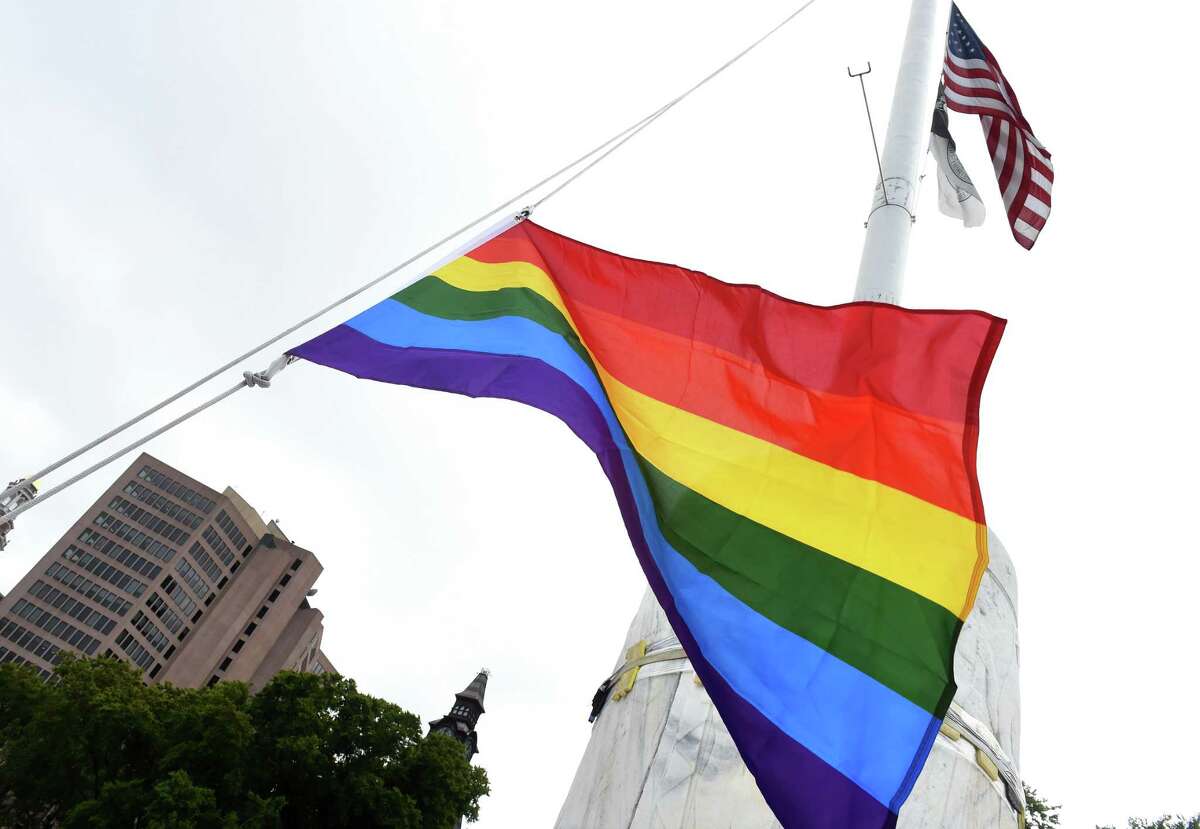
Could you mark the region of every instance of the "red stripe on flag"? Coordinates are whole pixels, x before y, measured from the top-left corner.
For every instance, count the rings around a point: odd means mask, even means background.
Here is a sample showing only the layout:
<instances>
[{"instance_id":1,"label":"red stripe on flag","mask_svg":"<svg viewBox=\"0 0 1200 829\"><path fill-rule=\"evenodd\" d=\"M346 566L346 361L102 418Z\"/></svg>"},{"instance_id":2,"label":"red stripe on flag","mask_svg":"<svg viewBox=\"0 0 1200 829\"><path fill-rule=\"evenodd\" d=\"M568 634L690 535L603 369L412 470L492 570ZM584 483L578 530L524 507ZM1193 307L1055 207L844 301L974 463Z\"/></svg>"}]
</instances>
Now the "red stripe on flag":
<instances>
[{"instance_id":1,"label":"red stripe on flag","mask_svg":"<svg viewBox=\"0 0 1200 829\"><path fill-rule=\"evenodd\" d=\"M868 396L914 413L955 422L964 420L956 404L932 390L955 384L948 376L932 381L920 342L933 342L945 337L964 337L953 353L977 353L973 338L985 335L992 318L982 315L978 324L947 323L945 328L925 315L874 303L852 303L828 309L780 298L755 286L728 284L680 267L619 256L564 237L527 220L471 252L471 258L486 262L527 261L548 272L575 302L718 348L761 366L762 371L810 388L848 396ZM860 353L858 344L871 341L877 350L896 345L896 360L873 371L862 364L868 355ZM810 339L801 344L793 334L802 324L813 331ZM970 381L970 367L946 365L946 371L963 372L962 381ZM837 355L837 361L824 359L823 354Z\"/></svg>"},{"instance_id":2,"label":"red stripe on flag","mask_svg":"<svg viewBox=\"0 0 1200 829\"><path fill-rule=\"evenodd\" d=\"M946 73L951 73L964 78L997 80L993 71L989 69L975 68L965 68L953 63L947 59L945 62Z\"/></svg>"},{"instance_id":3,"label":"red stripe on flag","mask_svg":"<svg viewBox=\"0 0 1200 829\"><path fill-rule=\"evenodd\" d=\"M1037 170L1052 183L1054 179L1054 173L1053 169L1042 161L1038 156L1030 153L1030 166Z\"/></svg>"},{"instance_id":4,"label":"red stripe on flag","mask_svg":"<svg viewBox=\"0 0 1200 829\"><path fill-rule=\"evenodd\" d=\"M990 152L993 157L997 154L999 147L999 141L1002 121L998 118L994 118L984 125L985 137Z\"/></svg>"},{"instance_id":5,"label":"red stripe on flag","mask_svg":"<svg viewBox=\"0 0 1200 829\"><path fill-rule=\"evenodd\" d=\"M1048 206L1051 204L1051 199L1050 194L1039 185L1031 179L1028 190L1030 196L1032 196L1043 202Z\"/></svg>"},{"instance_id":6,"label":"red stripe on flag","mask_svg":"<svg viewBox=\"0 0 1200 829\"><path fill-rule=\"evenodd\" d=\"M1022 112L1020 105L997 60L987 47L983 45L983 51L986 59L990 65L994 67L995 73L1000 82L1004 87L1008 94L1009 101L1023 127L1030 128Z\"/></svg>"},{"instance_id":7,"label":"red stripe on flag","mask_svg":"<svg viewBox=\"0 0 1200 829\"><path fill-rule=\"evenodd\" d=\"M1036 213L1027 207L1022 207L1018 215L1019 218L1040 231L1045 225L1045 218Z\"/></svg>"},{"instance_id":8,"label":"red stripe on flag","mask_svg":"<svg viewBox=\"0 0 1200 829\"><path fill-rule=\"evenodd\" d=\"M982 117L992 117L1000 119L1011 119L1007 109L1001 109L990 106L985 107L981 106L952 104L949 98L947 98L947 107L954 111L965 114L973 114Z\"/></svg>"},{"instance_id":9,"label":"red stripe on flag","mask_svg":"<svg viewBox=\"0 0 1200 829\"><path fill-rule=\"evenodd\" d=\"M979 98L995 100L1007 110L1012 110L1008 102L1000 91L991 88L965 85L959 83L948 72L945 76L945 87L966 98Z\"/></svg>"}]
</instances>

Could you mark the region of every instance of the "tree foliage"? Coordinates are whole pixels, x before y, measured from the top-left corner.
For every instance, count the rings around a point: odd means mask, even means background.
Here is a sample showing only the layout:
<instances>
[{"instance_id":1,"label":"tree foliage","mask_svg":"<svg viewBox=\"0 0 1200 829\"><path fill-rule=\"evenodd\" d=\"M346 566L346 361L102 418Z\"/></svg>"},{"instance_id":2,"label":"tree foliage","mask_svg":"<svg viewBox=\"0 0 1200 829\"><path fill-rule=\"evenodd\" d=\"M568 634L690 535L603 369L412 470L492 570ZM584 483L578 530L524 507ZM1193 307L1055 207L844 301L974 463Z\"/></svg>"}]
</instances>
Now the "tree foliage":
<instances>
[{"instance_id":1,"label":"tree foliage","mask_svg":"<svg viewBox=\"0 0 1200 829\"><path fill-rule=\"evenodd\" d=\"M30 669L9 664L0 666L0 825L17 828L61 826L67 829L308 829L312 827L395 827L399 829L450 829L462 814L473 821L488 787L485 771L469 763L460 744L443 735L422 736L420 719L391 703L359 692L352 680L333 675L282 673L253 697L244 684L229 682L198 690L145 685L136 670L113 658L81 659L68 657L58 667L54 683L43 683Z\"/></svg>"},{"instance_id":2,"label":"tree foliage","mask_svg":"<svg viewBox=\"0 0 1200 829\"><path fill-rule=\"evenodd\" d=\"M1200 829L1200 814L1189 818L1179 815L1174 816L1168 815L1153 819L1141 818L1129 818L1128 823L1128 829ZM1097 829L1116 829L1111 827L1097 827Z\"/></svg>"},{"instance_id":3,"label":"tree foliage","mask_svg":"<svg viewBox=\"0 0 1200 829\"><path fill-rule=\"evenodd\" d=\"M1052 829L1059 826L1059 814L1062 805L1051 805L1039 796L1036 790L1027 784L1023 784L1026 803L1026 817L1028 829ZM1179 815L1173 816L1167 815L1157 818L1129 818L1126 829L1200 829L1200 814L1190 818ZM1113 826L1097 826L1096 829L1117 829Z\"/></svg>"},{"instance_id":4,"label":"tree foliage","mask_svg":"<svg viewBox=\"0 0 1200 829\"><path fill-rule=\"evenodd\" d=\"M1027 784L1023 783L1024 794L1026 803L1026 823L1027 829L1052 829L1059 826L1059 811L1062 805L1052 805L1045 800L1031 787Z\"/></svg>"}]
</instances>

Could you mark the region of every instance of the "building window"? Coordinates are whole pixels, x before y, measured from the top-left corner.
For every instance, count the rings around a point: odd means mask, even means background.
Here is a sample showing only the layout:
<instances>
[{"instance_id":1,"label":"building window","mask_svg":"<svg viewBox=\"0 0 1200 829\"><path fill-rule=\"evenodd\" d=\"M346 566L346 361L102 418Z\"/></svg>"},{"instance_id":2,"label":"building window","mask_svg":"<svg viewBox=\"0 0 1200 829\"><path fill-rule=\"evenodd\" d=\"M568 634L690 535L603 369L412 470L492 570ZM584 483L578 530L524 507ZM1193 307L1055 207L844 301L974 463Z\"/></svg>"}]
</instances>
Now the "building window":
<instances>
[{"instance_id":1,"label":"building window","mask_svg":"<svg viewBox=\"0 0 1200 829\"><path fill-rule=\"evenodd\" d=\"M185 542L190 533L164 520L118 496L109 501L108 508L167 539L176 544L181 544Z\"/></svg>"},{"instance_id":2,"label":"building window","mask_svg":"<svg viewBox=\"0 0 1200 829\"><path fill-rule=\"evenodd\" d=\"M49 633L72 647L82 651L89 656L93 656L100 642L59 617L23 599L18 599L10 609L13 614L28 621L33 625ZM18 642L23 648L25 643Z\"/></svg>"},{"instance_id":3,"label":"building window","mask_svg":"<svg viewBox=\"0 0 1200 829\"><path fill-rule=\"evenodd\" d=\"M188 552L199 566L212 581L217 582L222 576L222 571L209 554L199 542L194 542Z\"/></svg>"},{"instance_id":4,"label":"building window","mask_svg":"<svg viewBox=\"0 0 1200 829\"><path fill-rule=\"evenodd\" d=\"M173 611L164 599L156 591L147 599L147 608L162 621L172 633L178 634L184 623L182 619Z\"/></svg>"},{"instance_id":5,"label":"building window","mask_svg":"<svg viewBox=\"0 0 1200 829\"><path fill-rule=\"evenodd\" d=\"M57 664L59 660L59 650L50 643L18 624L6 618L0 617L0 636L42 658L51 664Z\"/></svg>"},{"instance_id":6,"label":"building window","mask_svg":"<svg viewBox=\"0 0 1200 829\"><path fill-rule=\"evenodd\" d=\"M90 529L84 529L77 539L86 545L91 547L101 554L141 575L155 580L161 571L161 567L112 540Z\"/></svg>"},{"instance_id":7,"label":"building window","mask_svg":"<svg viewBox=\"0 0 1200 829\"><path fill-rule=\"evenodd\" d=\"M298 570L301 565L301 559L297 558L292 564L290 568L293 572L294 571Z\"/></svg>"},{"instance_id":8,"label":"building window","mask_svg":"<svg viewBox=\"0 0 1200 829\"><path fill-rule=\"evenodd\" d=\"M273 602L278 599L280 593L279 589L274 589L268 598L268 602Z\"/></svg>"},{"instance_id":9,"label":"building window","mask_svg":"<svg viewBox=\"0 0 1200 829\"><path fill-rule=\"evenodd\" d=\"M251 622L247 627L244 632L245 636L247 637L251 636L257 627L257 623Z\"/></svg>"},{"instance_id":10,"label":"building window","mask_svg":"<svg viewBox=\"0 0 1200 829\"><path fill-rule=\"evenodd\" d=\"M223 509L218 513L216 521L228 538L233 541L235 547L243 547L246 543L246 538Z\"/></svg>"},{"instance_id":11,"label":"building window","mask_svg":"<svg viewBox=\"0 0 1200 829\"><path fill-rule=\"evenodd\" d=\"M213 675L207 684L207 687L212 687L216 685L220 681L220 677L216 675Z\"/></svg>"},{"instance_id":12,"label":"building window","mask_svg":"<svg viewBox=\"0 0 1200 829\"><path fill-rule=\"evenodd\" d=\"M267 613L269 609L267 606L262 606L256 615L258 619L263 619Z\"/></svg>"},{"instance_id":13,"label":"building window","mask_svg":"<svg viewBox=\"0 0 1200 829\"><path fill-rule=\"evenodd\" d=\"M130 658L137 667L145 671L154 661L152 654L148 651L126 630L122 630L116 639L116 643Z\"/></svg>"},{"instance_id":14,"label":"building window","mask_svg":"<svg viewBox=\"0 0 1200 829\"><path fill-rule=\"evenodd\" d=\"M202 521L201 517L192 512L137 483L131 482L124 487L124 493L131 495L136 499L150 506L161 514L187 525L192 529L196 529Z\"/></svg>"},{"instance_id":15,"label":"building window","mask_svg":"<svg viewBox=\"0 0 1200 829\"><path fill-rule=\"evenodd\" d=\"M196 596L203 599L211 596L211 589L204 581L199 574L185 559L181 558L176 565L176 571L180 574Z\"/></svg>"},{"instance_id":16,"label":"building window","mask_svg":"<svg viewBox=\"0 0 1200 829\"><path fill-rule=\"evenodd\" d=\"M228 656L220 663L219 671L223 672L227 670L230 665L232 660L232 656Z\"/></svg>"},{"instance_id":17,"label":"building window","mask_svg":"<svg viewBox=\"0 0 1200 829\"><path fill-rule=\"evenodd\" d=\"M239 639L234 645L231 650L234 653L239 653L243 647L245 643L245 639Z\"/></svg>"},{"instance_id":18,"label":"building window","mask_svg":"<svg viewBox=\"0 0 1200 829\"><path fill-rule=\"evenodd\" d=\"M161 586L185 615L190 615L198 611L195 603L183 588L175 580L172 576L168 575L163 581Z\"/></svg>"},{"instance_id":19,"label":"building window","mask_svg":"<svg viewBox=\"0 0 1200 829\"><path fill-rule=\"evenodd\" d=\"M83 576L76 573L59 562L53 562L44 573L79 594L114 612L119 616L124 616L131 607L131 603Z\"/></svg>"},{"instance_id":20,"label":"building window","mask_svg":"<svg viewBox=\"0 0 1200 829\"><path fill-rule=\"evenodd\" d=\"M164 562L168 562L174 557L176 549L151 538L134 527L102 511L93 521L94 525L146 552L150 555ZM85 530L78 539L91 546L99 548L92 536L97 536L103 541L109 540L91 530ZM116 559L115 554L105 553Z\"/></svg>"},{"instance_id":21,"label":"building window","mask_svg":"<svg viewBox=\"0 0 1200 829\"><path fill-rule=\"evenodd\" d=\"M76 564L86 572L93 574L97 577L136 597L140 597L146 588L145 584L122 571L108 564L96 556L71 545L63 553L63 557Z\"/></svg>"},{"instance_id":22,"label":"building window","mask_svg":"<svg viewBox=\"0 0 1200 829\"><path fill-rule=\"evenodd\" d=\"M0 647L0 664L9 662L21 665L29 665L37 672L44 681L49 681L52 677L51 673L12 651L4 647Z\"/></svg>"},{"instance_id":23,"label":"building window","mask_svg":"<svg viewBox=\"0 0 1200 829\"><path fill-rule=\"evenodd\" d=\"M148 482L157 488L177 498L198 508L206 514L210 514L215 505L214 502L162 473L144 465L138 473L138 478Z\"/></svg>"},{"instance_id":24,"label":"building window","mask_svg":"<svg viewBox=\"0 0 1200 829\"><path fill-rule=\"evenodd\" d=\"M222 561L226 567L230 566L234 559L234 555L228 546L210 525L203 531L202 536L212 550Z\"/></svg>"},{"instance_id":25,"label":"building window","mask_svg":"<svg viewBox=\"0 0 1200 829\"><path fill-rule=\"evenodd\" d=\"M132 618L131 623L146 639L149 644L161 653L170 643L168 638L150 619L144 612L140 611Z\"/></svg>"},{"instance_id":26,"label":"building window","mask_svg":"<svg viewBox=\"0 0 1200 829\"><path fill-rule=\"evenodd\" d=\"M280 581L280 586L284 587L290 582L291 578L291 574L285 574Z\"/></svg>"}]
</instances>

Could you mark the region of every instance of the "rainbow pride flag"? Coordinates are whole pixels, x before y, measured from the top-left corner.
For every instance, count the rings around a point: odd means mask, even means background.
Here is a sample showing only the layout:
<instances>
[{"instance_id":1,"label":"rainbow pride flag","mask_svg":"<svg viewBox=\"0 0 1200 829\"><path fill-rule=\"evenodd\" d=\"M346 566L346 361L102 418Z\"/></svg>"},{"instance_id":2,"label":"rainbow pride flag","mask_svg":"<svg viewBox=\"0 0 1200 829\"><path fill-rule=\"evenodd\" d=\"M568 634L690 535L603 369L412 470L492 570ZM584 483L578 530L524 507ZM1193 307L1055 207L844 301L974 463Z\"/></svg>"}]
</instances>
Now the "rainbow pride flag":
<instances>
[{"instance_id":1,"label":"rainbow pride flag","mask_svg":"<svg viewBox=\"0 0 1200 829\"><path fill-rule=\"evenodd\" d=\"M570 239L525 220L393 296L291 352L299 357L372 380L523 402L557 415L594 451L609 478L645 574L768 803L785 827L891 827L923 764L953 696L953 650L988 561L984 516L974 467L980 392L1005 322L981 312L916 311L868 302L823 308L787 300L756 286L732 285L680 267L625 258Z\"/></svg>"}]
</instances>

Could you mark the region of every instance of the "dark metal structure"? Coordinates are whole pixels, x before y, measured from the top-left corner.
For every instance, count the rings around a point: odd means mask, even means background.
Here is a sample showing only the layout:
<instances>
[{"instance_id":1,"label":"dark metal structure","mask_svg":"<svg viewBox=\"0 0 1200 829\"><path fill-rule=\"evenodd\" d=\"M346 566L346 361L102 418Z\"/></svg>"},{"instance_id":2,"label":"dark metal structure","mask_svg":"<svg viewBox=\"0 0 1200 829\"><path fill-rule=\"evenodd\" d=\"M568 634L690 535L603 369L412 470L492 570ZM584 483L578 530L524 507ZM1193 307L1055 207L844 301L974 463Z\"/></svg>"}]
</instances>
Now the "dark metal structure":
<instances>
[{"instance_id":1,"label":"dark metal structure","mask_svg":"<svg viewBox=\"0 0 1200 829\"><path fill-rule=\"evenodd\" d=\"M489 672L483 668L466 688L455 696L455 701L450 711L443 717L430 723L430 733L443 733L462 743L469 761L478 751L478 742L475 728L479 718L484 712L484 698Z\"/></svg>"}]
</instances>

